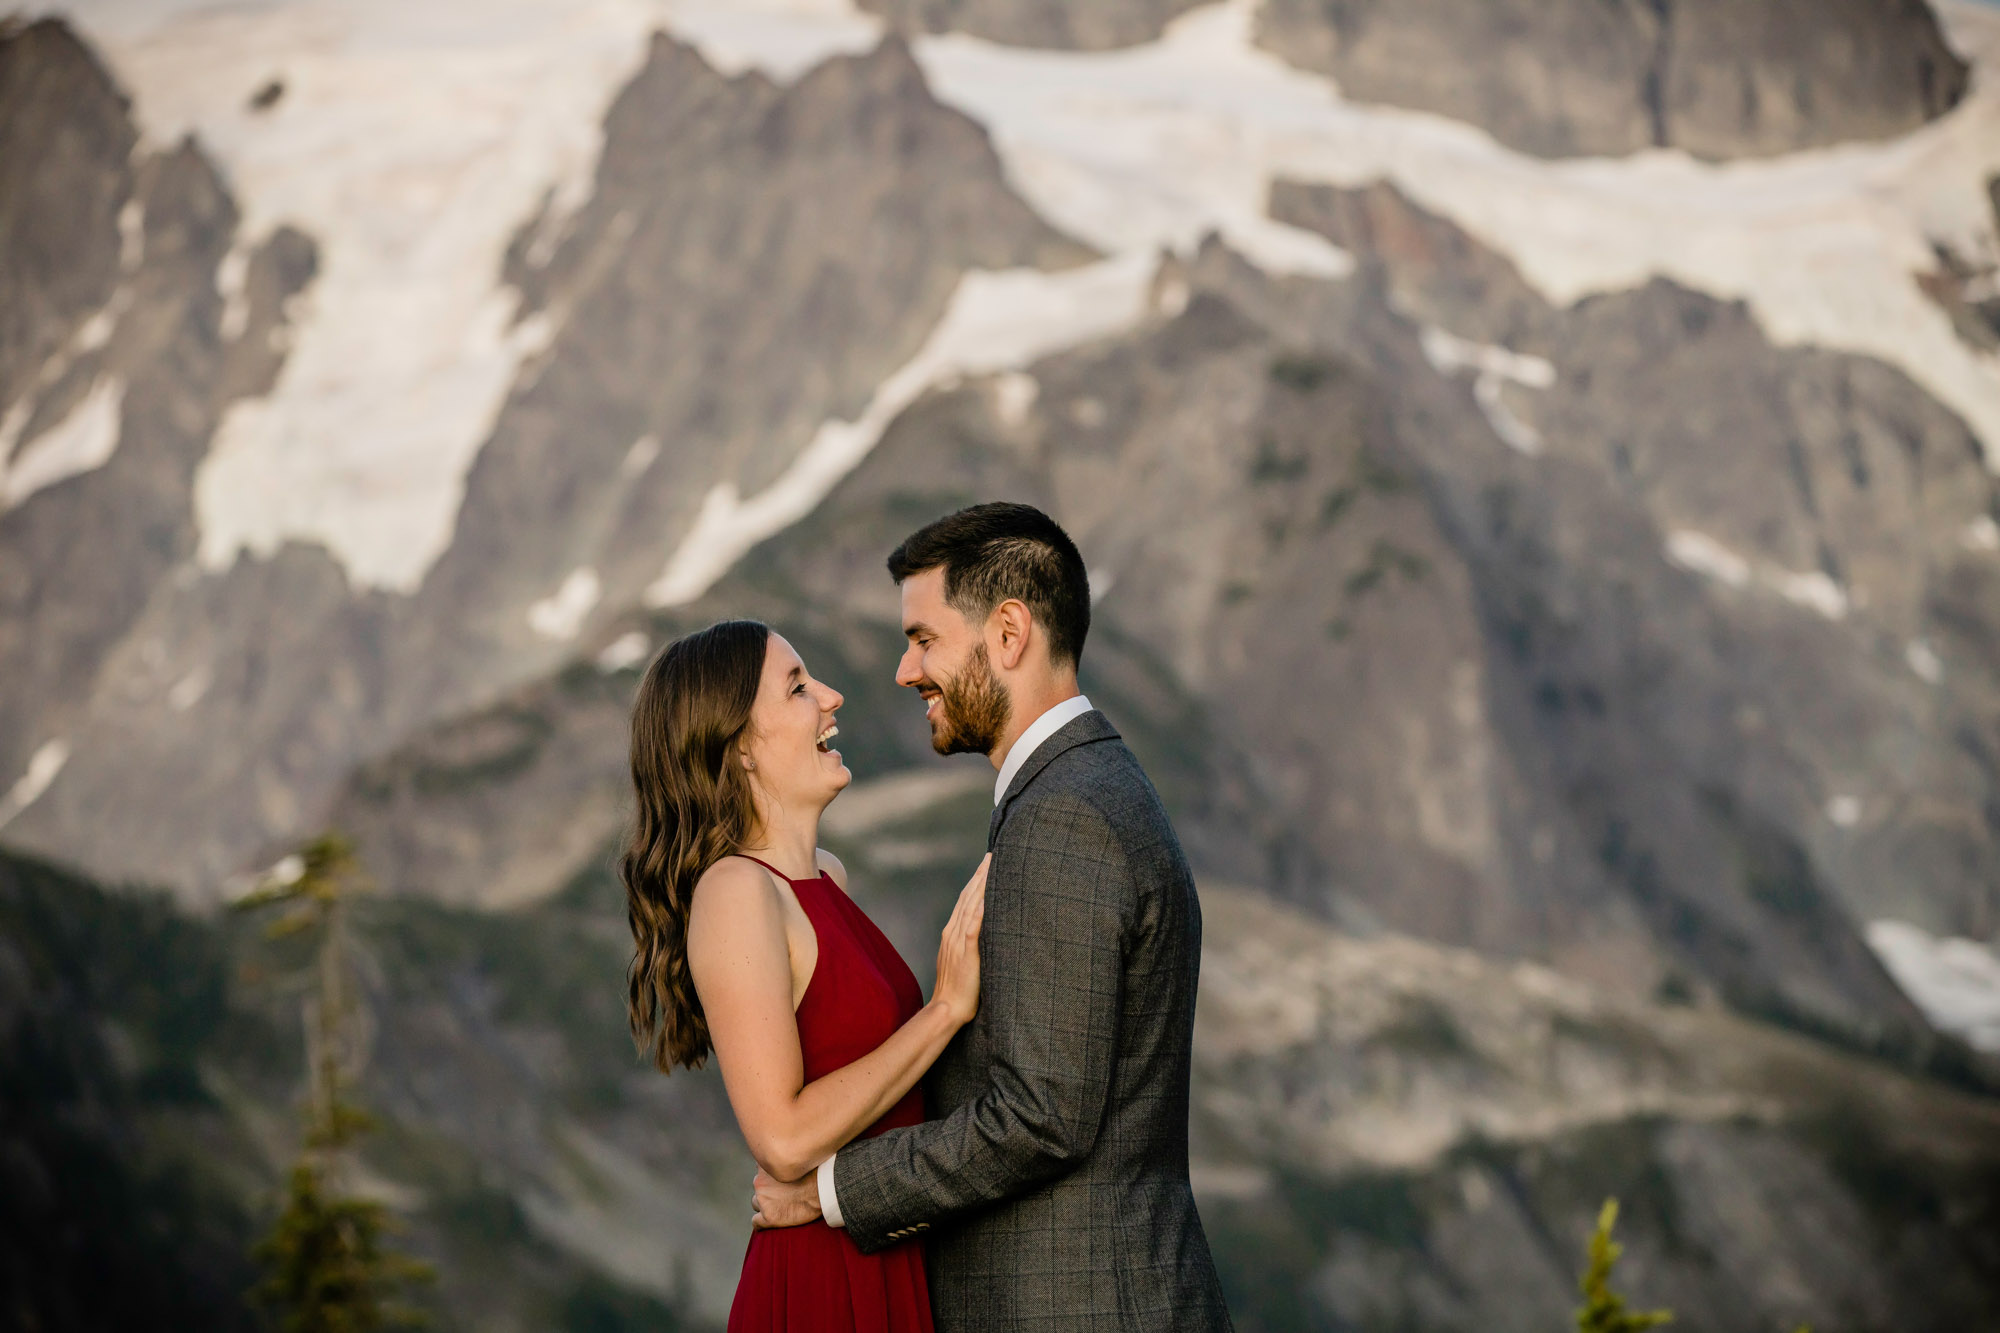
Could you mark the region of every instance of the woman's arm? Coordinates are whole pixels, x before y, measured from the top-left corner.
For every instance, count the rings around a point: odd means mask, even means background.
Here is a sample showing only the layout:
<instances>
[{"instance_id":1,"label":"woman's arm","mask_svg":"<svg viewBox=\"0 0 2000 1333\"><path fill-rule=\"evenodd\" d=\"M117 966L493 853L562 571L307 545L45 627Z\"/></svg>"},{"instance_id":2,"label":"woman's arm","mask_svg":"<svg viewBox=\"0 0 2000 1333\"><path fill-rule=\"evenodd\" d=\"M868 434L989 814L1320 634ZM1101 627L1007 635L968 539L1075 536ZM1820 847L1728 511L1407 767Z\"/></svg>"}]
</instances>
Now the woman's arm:
<instances>
[{"instance_id":1,"label":"woman's arm","mask_svg":"<svg viewBox=\"0 0 2000 1333\"><path fill-rule=\"evenodd\" d=\"M759 1167L778 1180L795 1181L809 1174L821 1160L865 1130L908 1092L977 1010L977 931L983 911L984 863L963 891L941 942L939 980L933 999L870 1054L807 1085L792 1002L793 988L781 901L769 875L748 861L730 857L706 871L693 896L688 935L689 963L733 1110Z\"/></svg>"}]
</instances>

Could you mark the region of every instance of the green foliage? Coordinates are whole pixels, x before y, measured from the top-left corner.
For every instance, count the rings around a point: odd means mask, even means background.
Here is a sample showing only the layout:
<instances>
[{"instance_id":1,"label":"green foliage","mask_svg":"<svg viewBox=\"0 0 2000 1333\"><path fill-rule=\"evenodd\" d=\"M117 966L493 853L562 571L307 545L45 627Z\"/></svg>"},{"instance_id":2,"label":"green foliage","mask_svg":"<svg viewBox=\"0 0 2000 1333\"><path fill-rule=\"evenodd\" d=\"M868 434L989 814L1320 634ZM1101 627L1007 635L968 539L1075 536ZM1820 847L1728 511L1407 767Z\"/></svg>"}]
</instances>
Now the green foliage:
<instances>
[{"instance_id":1,"label":"green foliage","mask_svg":"<svg viewBox=\"0 0 2000 1333\"><path fill-rule=\"evenodd\" d=\"M1377 586L1388 574L1395 573L1413 581L1422 579L1429 571L1429 562L1419 554L1408 551L1385 539L1378 539L1371 547L1366 563L1346 579L1344 587L1350 599L1359 597Z\"/></svg>"},{"instance_id":2,"label":"green foliage","mask_svg":"<svg viewBox=\"0 0 2000 1333\"><path fill-rule=\"evenodd\" d=\"M198 1329L237 1333L253 1326L238 1294L253 1275L246 1257L254 1222L214 1161L247 1151L204 1089L196 1058L205 1048L240 1038L225 1007L229 977L218 931L180 914L162 897L135 892L117 895L48 864L0 850L0 1238L0 1327L19 1329ZM269 1034L253 1031L241 1044L260 1051Z\"/></svg>"},{"instance_id":3,"label":"green foliage","mask_svg":"<svg viewBox=\"0 0 2000 1333\"><path fill-rule=\"evenodd\" d=\"M1269 365L1268 372L1272 381L1294 392L1311 393L1336 373L1336 365L1321 357L1294 354L1275 357Z\"/></svg>"},{"instance_id":4,"label":"green foliage","mask_svg":"<svg viewBox=\"0 0 2000 1333\"><path fill-rule=\"evenodd\" d=\"M1433 1060L1465 1060L1478 1058L1478 1051L1469 1045L1451 1014L1433 1000L1412 998L1405 1001L1393 1019L1370 1036L1367 1045L1395 1050L1407 1055Z\"/></svg>"},{"instance_id":5,"label":"green foliage","mask_svg":"<svg viewBox=\"0 0 2000 1333\"><path fill-rule=\"evenodd\" d=\"M434 1276L428 1266L392 1253L383 1242L393 1223L380 1203L330 1195L318 1166L303 1160L292 1171L286 1206L271 1233L256 1246L255 1256L268 1272L253 1294L258 1303L277 1313L281 1333L371 1333L375 1330L420 1327L429 1322L421 1312L391 1299L397 1288Z\"/></svg>"},{"instance_id":6,"label":"green foliage","mask_svg":"<svg viewBox=\"0 0 2000 1333\"><path fill-rule=\"evenodd\" d=\"M1295 481L1305 476L1309 468L1309 460L1301 454L1283 452L1275 439L1267 435L1261 438L1251 464L1250 474L1252 481L1258 484Z\"/></svg>"},{"instance_id":7,"label":"green foliage","mask_svg":"<svg viewBox=\"0 0 2000 1333\"><path fill-rule=\"evenodd\" d=\"M561 1302L558 1311L560 1327L570 1333L680 1333L689 1326L673 1308L648 1295L624 1289L596 1274L590 1274L579 1280Z\"/></svg>"},{"instance_id":8,"label":"green foliage","mask_svg":"<svg viewBox=\"0 0 2000 1333\"><path fill-rule=\"evenodd\" d=\"M379 1202L343 1196L328 1181L357 1137L371 1127L371 1119L344 1096L344 1086L357 1075L350 1032L346 913L348 897L368 884L348 839L329 831L306 845L237 906L248 911L282 904L287 910L266 929L272 939L310 934L315 946L315 985L307 1007L311 1091L304 1129L305 1153L291 1171L285 1205L272 1231L255 1247L254 1256L267 1272L252 1297L276 1314L282 1333L361 1333L423 1325L422 1314L392 1299L399 1289L434 1276L429 1267L395 1254L384 1242L393 1222Z\"/></svg>"},{"instance_id":9,"label":"green foliage","mask_svg":"<svg viewBox=\"0 0 2000 1333\"><path fill-rule=\"evenodd\" d=\"M1612 1270L1624 1249L1611 1238L1618 1214L1617 1199L1605 1200L1600 1212L1596 1229L1589 1243L1588 1264L1578 1283L1585 1303L1576 1313L1578 1333L1637 1333L1672 1322L1671 1312L1663 1310L1633 1312L1627 1310L1625 1299L1610 1288Z\"/></svg>"}]
</instances>

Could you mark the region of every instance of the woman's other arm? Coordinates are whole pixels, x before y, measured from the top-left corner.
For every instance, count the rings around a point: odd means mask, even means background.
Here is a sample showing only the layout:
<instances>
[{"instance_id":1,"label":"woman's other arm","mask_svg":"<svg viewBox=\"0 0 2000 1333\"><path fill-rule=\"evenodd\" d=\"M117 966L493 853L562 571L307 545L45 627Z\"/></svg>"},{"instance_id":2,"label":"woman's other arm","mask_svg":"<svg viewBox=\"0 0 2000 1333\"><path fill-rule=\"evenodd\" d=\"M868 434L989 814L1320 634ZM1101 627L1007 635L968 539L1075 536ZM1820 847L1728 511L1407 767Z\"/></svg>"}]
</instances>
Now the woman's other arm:
<instances>
[{"instance_id":1,"label":"woman's other arm","mask_svg":"<svg viewBox=\"0 0 2000 1333\"><path fill-rule=\"evenodd\" d=\"M984 863L962 892L940 944L939 983L930 1002L870 1054L807 1085L792 1002L793 983L779 891L769 874L749 861L727 857L704 874L694 893L688 936L689 963L733 1110L758 1166L777 1180L796 1181L874 1122L912 1088L977 1008L977 933L983 913Z\"/></svg>"}]
</instances>

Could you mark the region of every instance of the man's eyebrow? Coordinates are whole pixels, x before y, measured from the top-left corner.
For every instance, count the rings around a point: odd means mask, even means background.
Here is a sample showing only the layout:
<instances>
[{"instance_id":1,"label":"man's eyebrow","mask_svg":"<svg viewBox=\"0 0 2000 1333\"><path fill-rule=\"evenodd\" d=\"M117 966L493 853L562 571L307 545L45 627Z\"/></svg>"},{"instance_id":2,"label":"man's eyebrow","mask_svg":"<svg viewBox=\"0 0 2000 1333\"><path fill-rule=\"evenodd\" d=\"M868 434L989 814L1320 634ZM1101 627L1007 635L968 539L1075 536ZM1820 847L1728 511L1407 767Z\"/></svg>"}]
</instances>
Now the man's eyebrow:
<instances>
[{"instance_id":1,"label":"man's eyebrow","mask_svg":"<svg viewBox=\"0 0 2000 1333\"><path fill-rule=\"evenodd\" d=\"M918 621L904 626L905 637L913 639L922 634L935 634L934 630L924 622Z\"/></svg>"}]
</instances>

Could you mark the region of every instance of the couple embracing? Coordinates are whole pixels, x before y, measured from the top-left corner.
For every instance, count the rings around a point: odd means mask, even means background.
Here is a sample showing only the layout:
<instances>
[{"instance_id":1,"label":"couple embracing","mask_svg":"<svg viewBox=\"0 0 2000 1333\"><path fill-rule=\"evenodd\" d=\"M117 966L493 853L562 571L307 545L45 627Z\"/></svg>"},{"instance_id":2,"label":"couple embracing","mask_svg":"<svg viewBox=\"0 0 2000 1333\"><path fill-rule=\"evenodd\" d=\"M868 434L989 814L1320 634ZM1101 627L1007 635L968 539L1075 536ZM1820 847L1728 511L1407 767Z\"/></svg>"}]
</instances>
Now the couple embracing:
<instances>
[{"instance_id":1,"label":"couple embracing","mask_svg":"<svg viewBox=\"0 0 2000 1333\"><path fill-rule=\"evenodd\" d=\"M1230 1325L1188 1181L1189 1076L1201 926L1193 878L1156 792L1109 722L1077 690L1076 671L1091 617L1084 561L1063 529L1029 505L981 504L913 533L889 558L908 642L895 679L919 692L938 753L985 752L997 770L987 856L963 889L941 939L931 1000L885 937L847 895L845 868L816 844L820 814L852 778L830 743L842 701L778 634L752 621L726 621L671 643L648 667L634 705L631 748L638 821L622 866L636 947L628 991L633 1032L663 1071L716 1057L739 1125L758 1164L752 1234L727 1327L734 1333L960 1333L964 1330L1227 1330Z\"/></svg>"}]
</instances>

